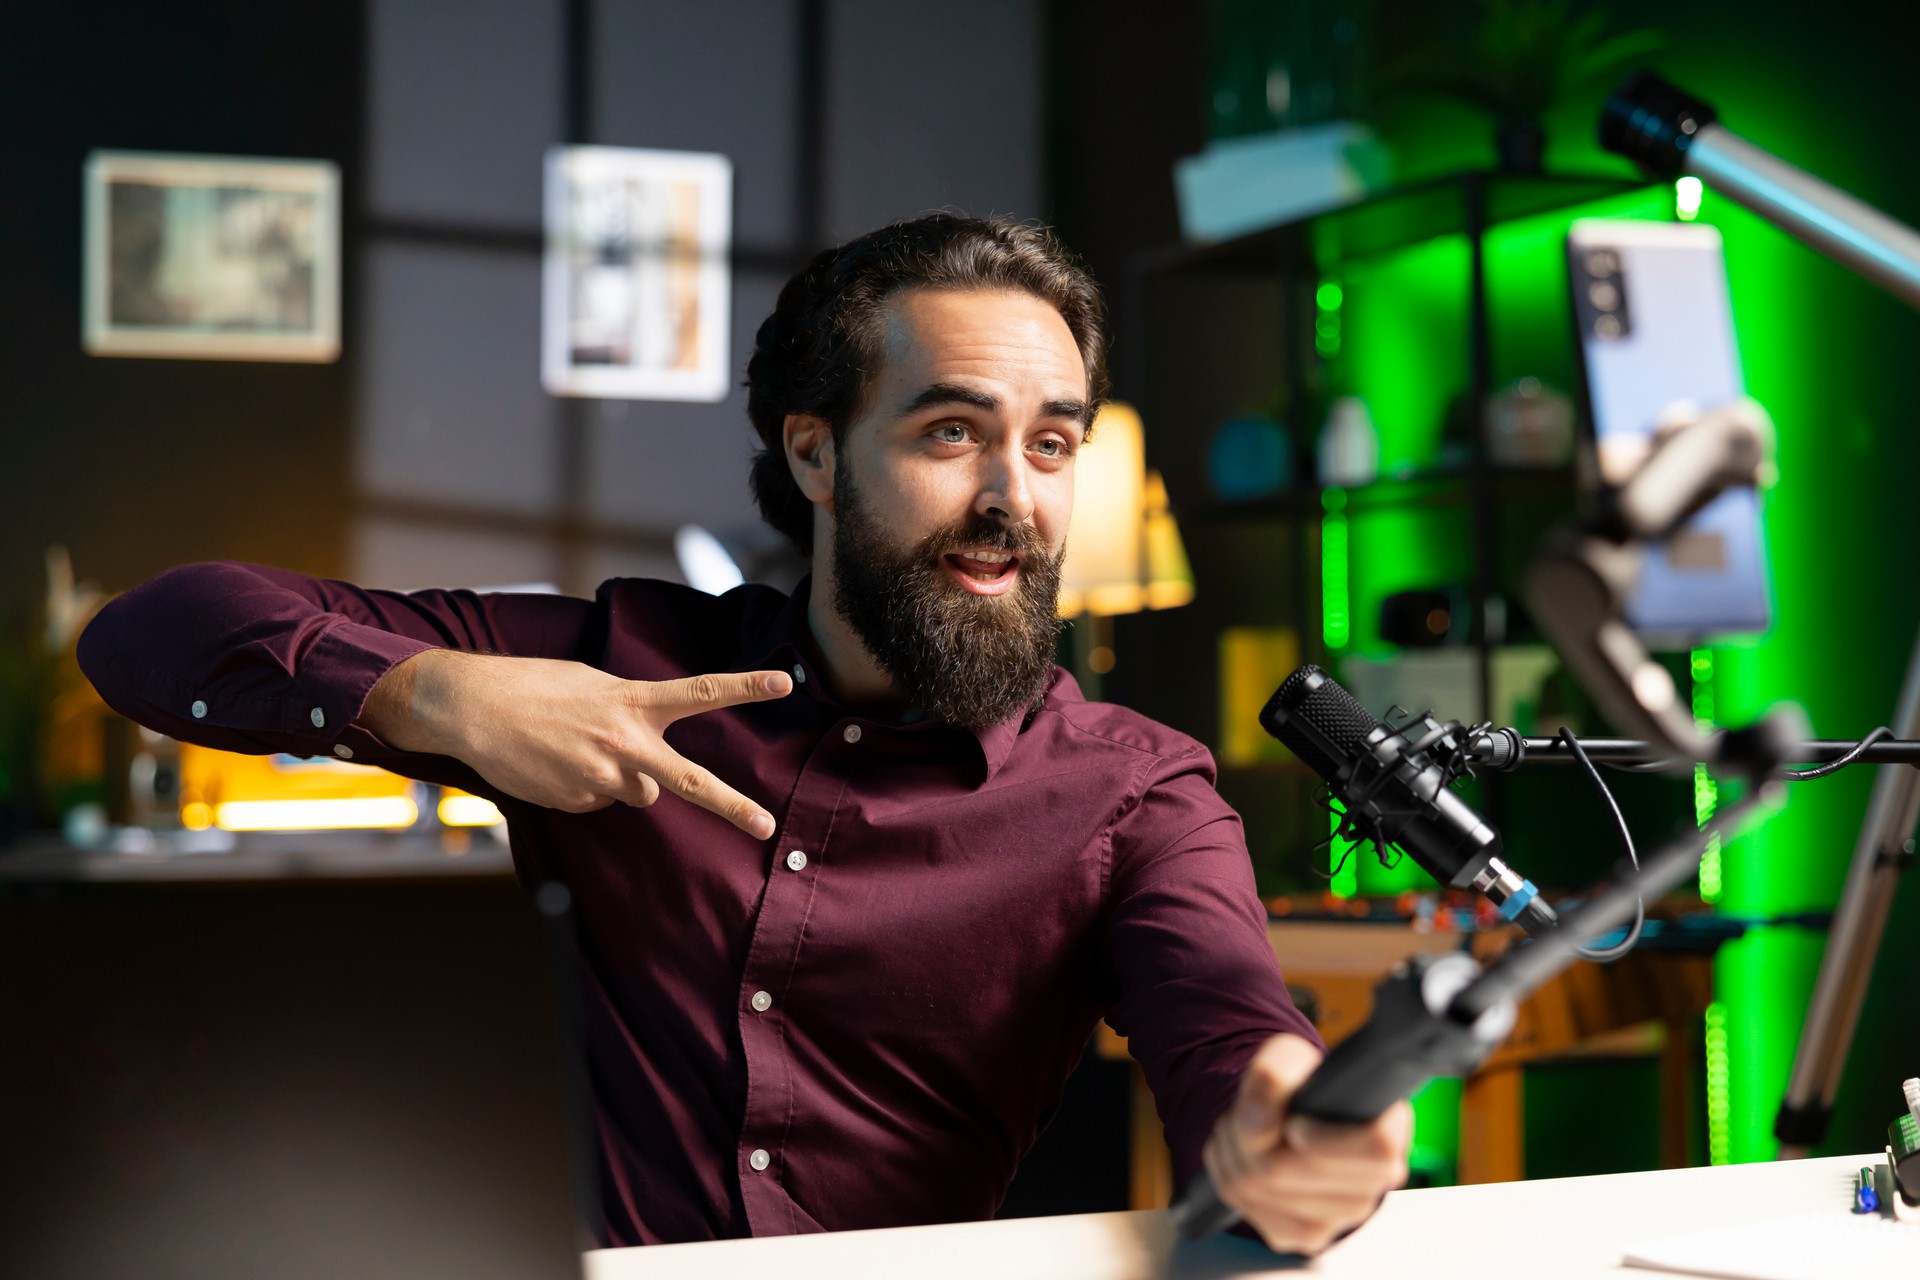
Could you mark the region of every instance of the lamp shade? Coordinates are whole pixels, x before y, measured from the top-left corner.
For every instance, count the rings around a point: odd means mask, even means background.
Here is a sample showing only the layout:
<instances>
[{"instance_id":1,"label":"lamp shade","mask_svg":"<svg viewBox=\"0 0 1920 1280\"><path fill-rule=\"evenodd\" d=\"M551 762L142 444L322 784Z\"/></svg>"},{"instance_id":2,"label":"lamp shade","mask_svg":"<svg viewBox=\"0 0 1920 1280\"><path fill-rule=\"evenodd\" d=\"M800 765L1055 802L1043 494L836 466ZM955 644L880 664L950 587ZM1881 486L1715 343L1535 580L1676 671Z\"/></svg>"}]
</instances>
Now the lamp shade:
<instances>
[{"instance_id":1,"label":"lamp shade","mask_svg":"<svg viewBox=\"0 0 1920 1280\"><path fill-rule=\"evenodd\" d=\"M1097 415L1090 438L1076 456L1074 505L1068 529L1067 553L1062 572L1059 612L1066 617L1084 612L1105 615L1139 611L1146 603L1144 538L1145 492L1144 438L1141 418L1129 405L1110 401Z\"/></svg>"},{"instance_id":2,"label":"lamp shade","mask_svg":"<svg viewBox=\"0 0 1920 1280\"><path fill-rule=\"evenodd\" d=\"M1154 609L1179 607L1192 602L1195 590L1192 569L1170 503L1164 479L1158 470L1146 472L1144 514L1146 608Z\"/></svg>"}]
</instances>

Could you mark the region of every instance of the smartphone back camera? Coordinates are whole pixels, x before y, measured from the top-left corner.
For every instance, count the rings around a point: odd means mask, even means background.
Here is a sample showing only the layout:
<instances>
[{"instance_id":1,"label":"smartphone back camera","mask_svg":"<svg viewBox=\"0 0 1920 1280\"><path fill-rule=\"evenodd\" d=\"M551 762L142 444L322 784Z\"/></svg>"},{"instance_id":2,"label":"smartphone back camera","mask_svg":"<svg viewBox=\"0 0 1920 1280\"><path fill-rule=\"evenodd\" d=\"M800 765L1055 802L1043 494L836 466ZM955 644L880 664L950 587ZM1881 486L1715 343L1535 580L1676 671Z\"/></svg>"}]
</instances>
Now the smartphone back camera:
<instances>
[{"instance_id":1,"label":"smartphone back camera","mask_svg":"<svg viewBox=\"0 0 1920 1280\"><path fill-rule=\"evenodd\" d=\"M1631 321L1621 254L1612 247L1595 246L1573 254L1571 264L1576 317L1583 337L1601 341L1616 341L1631 333Z\"/></svg>"}]
</instances>

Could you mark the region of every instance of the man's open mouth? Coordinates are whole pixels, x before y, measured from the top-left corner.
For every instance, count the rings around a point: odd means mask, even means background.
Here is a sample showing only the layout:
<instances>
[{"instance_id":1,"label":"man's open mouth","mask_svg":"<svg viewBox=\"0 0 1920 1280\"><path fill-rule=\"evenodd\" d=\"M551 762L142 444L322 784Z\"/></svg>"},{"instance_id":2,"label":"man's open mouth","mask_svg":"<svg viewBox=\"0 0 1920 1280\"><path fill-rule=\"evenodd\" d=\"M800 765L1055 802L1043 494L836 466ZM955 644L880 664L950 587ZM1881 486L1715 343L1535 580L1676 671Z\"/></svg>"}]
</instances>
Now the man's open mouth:
<instances>
[{"instance_id":1,"label":"man's open mouth","mask_svg":"<svg viewBox=\"0 0 1920 1280\"><path fill-rule=\"evenodd\" d=\"M998 594L1009 588L1016 579L1020 560L1019 553L981 550L951 553L942 557L943 562L967 588L978 594Z\"/></svg>"}]
</instances>

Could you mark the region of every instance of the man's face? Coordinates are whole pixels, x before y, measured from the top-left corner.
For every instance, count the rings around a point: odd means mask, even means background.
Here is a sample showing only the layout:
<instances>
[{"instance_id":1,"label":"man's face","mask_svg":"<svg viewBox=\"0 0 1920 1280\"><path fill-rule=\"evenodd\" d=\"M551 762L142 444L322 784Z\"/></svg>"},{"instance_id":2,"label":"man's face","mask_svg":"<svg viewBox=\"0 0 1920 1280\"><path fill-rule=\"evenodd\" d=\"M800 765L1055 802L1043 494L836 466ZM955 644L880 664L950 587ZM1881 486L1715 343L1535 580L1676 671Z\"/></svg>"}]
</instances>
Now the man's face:
<instances>
[{"instance_id":1,"label":"man's face","mask_svg":"<svg viewBox=\"0 0 1920 1280\"><path fill-rule=\"evenodd\" d=\"M915 545L933 532L976 522L1010 529L1026 525L1055 556L1063 549L1073 495L1073 458L1086 428L1087 376L1071 332L1053 306L1023 291L957 292L922 289L898 295L889 304L881 364L860 414L842 436L840 463L852 470L874 519L892 533L899 548ZM947 567L956 586L980 596L1002 595L1018 584L1022 566L1003 567L952 556Z\"/></svg>"},{"instance_id":2,"label":"man's face","mask_svg":"<svg viewBox=\"0 0 1920 1280\"><path fill-rule=\"evenodd\" d=\"M1088 421L1086 376L1072 333L1052 306L1021 291L963 292L918 290L890 302L881 363L858 418L841 435L831 507L835 604L871 654L930 714L971 728L997 722L1034 704L1044 689L1058 628L1056 596L1073 491L1073 461Z\"/></svg>"}]
</instances>

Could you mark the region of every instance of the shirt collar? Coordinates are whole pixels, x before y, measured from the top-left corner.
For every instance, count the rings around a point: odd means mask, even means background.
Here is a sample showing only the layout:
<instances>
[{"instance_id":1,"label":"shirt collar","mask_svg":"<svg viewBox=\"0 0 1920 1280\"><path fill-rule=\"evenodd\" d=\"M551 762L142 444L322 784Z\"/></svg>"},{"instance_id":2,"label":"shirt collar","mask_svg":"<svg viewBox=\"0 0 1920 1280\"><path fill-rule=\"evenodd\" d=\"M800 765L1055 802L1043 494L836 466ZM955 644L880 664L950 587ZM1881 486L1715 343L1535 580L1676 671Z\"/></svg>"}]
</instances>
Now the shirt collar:
<instances>
[{"instance_id":1,"label":"shirt collar","mask_svg":"<svg viewBox=\"0 0 1920 1280\"><path fill-rule=\"evenodd\" d=\"M787 669L817 702L847 715L813 673L813 663L808 656L810 631L808 618L811 584L811 575L801 579L783 605L756 627L749 627L742 652L752 660L742 669ZM1031 715L1015 715L1002 722L976 730L961 730L927 721L903 723L856 717L868 724L902 734L935 734L962 739L970 745L970 753L981 768L981 784L991 781L1008 760ZM1065 673L1056 667L1046 693L1048 699L1078 689Z\"/></svg>"}]
</instances>

